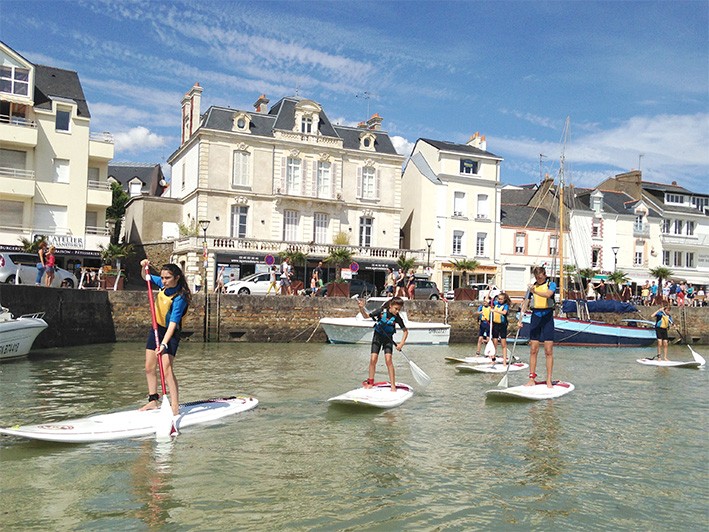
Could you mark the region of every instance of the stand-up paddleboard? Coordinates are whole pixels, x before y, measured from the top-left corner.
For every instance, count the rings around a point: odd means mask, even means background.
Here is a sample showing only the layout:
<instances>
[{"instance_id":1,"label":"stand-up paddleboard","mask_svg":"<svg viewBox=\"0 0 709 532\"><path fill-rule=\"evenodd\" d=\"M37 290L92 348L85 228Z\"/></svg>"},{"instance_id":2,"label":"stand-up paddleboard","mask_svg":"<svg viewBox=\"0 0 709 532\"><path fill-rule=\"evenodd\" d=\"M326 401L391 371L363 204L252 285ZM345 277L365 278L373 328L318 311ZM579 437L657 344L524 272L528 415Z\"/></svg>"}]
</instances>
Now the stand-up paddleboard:
<instances>
[{"instance_id":1,"label":"stand-up paddleboard","mask_svg":"<svg viewBox=\"0 0 709 532\"><path fill-rule=\"evenodd\" d=\"M511 364L508 370L506 365L501 363L476 365L462 364L456 365L455 369L462 373L490 373L497 374L504 373L507 371L511 372L518 371L528 368L529 364L517 362Z\"/></svg>"},{"instance_id":2,"label":"stand-up paddleboard","mask_svg":"<svg viewBox=\"0 0 709 532\"><path fill-rule=\"evenodd\" d=\"M460 364L483 364L491 362L491 358L484 356L472 356L470 357L461 358L451 357L445 357L445 360L448 362Z\"/></svg>"},{"instance_id":3,"label":"stand-up paddleboard","mask_svg":"<svg viewBox=\"0 0 709 532\"><path fill-rule=\"evenodd\" d=\"M162 413L160 409L143 411L133 410L92 416L84 418L34 425L16 426L0 429L0 434L12 435L39 440L72 443L82 443L115 440L154 435ZM180 414L174 417L175 428L179 431L190 426L211 421L253 409L258 405L258 400L252 397L225 397L187 403L180 405Z\"/></svg>"},{"instance_id":4,"label":"stand-up paddleboard","mask_svg":"<svg viewBox=\"0 0 709 532\"><path fill-rule=\"evenodd\" d=\"M574 390L574 386L572 383L560 381L553 381L553 388L547 387L546 382L537 381L535 386L524 386L524 385L506 388L497 388L486 391L487 398L506 399L529 400L538 400L558 398Z\"/></svg>"},{"instance_id":5,"label":"stand-up paddleboard","mask_svg":"<svg viewBox=\"0 0 709 532\"><path fill-rule=\"evenodd\" d=\"M390 382L379 382L374 384L372 388L361 388L355 389L338 396L328 399L329 403L337 404L352 405L387 409L399 406L409 399L413 396L413 389L409 385L397 382L397 392L392 392Z\"/></svg>"},{"instance_id":6,"label":"stand-up paddleboard","mask_svg":"<svg viewBox=\"0 0 709 532\"><path fill-rule=\"evenodd\" d=\"M637 362L644 365L653 366L665 367L688 368L698 368L702 366L702 364L696 360L690 361L681 361L669 360L667 361L655 359L644 358L642 359L637 359Z\"/></svg>"}]
</instances>

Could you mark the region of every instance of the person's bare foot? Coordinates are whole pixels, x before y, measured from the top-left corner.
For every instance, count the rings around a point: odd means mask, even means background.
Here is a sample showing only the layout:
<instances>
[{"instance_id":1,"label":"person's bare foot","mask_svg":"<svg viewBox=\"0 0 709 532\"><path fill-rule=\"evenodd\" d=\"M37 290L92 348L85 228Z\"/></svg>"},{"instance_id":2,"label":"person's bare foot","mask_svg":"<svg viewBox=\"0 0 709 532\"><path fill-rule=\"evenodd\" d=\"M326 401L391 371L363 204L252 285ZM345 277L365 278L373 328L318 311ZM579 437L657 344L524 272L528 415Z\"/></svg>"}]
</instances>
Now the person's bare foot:
<instances>
[{"instance_id":1,"label":"person's bare foot","mask_svg":"<svg viewBox=\"0 0 709 532\"><path fill-rule=\"evenodd\" d=\"M138 410L142 411L153 410L158 408L158 401L156 400L152 400L154 401L150 401L145 405Z\"/></svg>"},{"instance_id":2,"label":"person's bare foot","mask_svg":"<svg viewBox=\"0 0 709 532\"><path fill-rule=\"evenodd\" d=\"M392 392L396 393L397 389L396 385L392 385L391 390Z\"/></svg>"},{"instance_id":3,"label":"person's bare foot","mask_svg":"<svg viewBox=\"0 0 709 532\"><path fill-rule=\"evenodd\" d=\"M553 388L553 384L551 380L549 378L546 382L547 387L549 388Z\"/></svg>"},{"instance_id":4,"label":"person's bare foot","mask_svg":"<svg viewBox=\"0 0 709 532\"><path fill-rule=\"evenodd\" d=\"M536 384L535 380L532 378L528 379L530 380L523 386L535 386Z\"/></svg>"}]
</instances>

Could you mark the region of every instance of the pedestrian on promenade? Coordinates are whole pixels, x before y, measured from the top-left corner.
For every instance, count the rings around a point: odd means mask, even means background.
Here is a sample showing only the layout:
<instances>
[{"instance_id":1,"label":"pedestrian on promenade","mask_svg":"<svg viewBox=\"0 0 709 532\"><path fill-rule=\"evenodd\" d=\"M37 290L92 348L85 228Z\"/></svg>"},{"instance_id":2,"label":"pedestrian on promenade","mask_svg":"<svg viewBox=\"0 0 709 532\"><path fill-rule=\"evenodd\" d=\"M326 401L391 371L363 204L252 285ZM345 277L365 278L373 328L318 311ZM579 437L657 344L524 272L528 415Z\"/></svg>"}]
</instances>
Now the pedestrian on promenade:
<instances>
[{"instance_id":1,"label":"pedestrian on promenade","mask_svg":"<svg viewBox=\"0 0 709 532\"><path fill-rule=\"evenodd\" d=\"M47 287L51 287L53 281L55 277L56 267L55 246L50 246L46 253L45 258L45 283Z\"/></svg>"},{"instance_id":2,"label":"pedestrian on promenade","mask_svg":"<svg viewBox=\"0 0 709 532\"><path fill-rule=\"evenodd\" d=\"M39 261L36 266L37 270L35 286L41 286L42 279L45 273L46 267L45 256L47 248L47 244L44 240L39 243L38 253Z\"/></svg>"}]
</instances>

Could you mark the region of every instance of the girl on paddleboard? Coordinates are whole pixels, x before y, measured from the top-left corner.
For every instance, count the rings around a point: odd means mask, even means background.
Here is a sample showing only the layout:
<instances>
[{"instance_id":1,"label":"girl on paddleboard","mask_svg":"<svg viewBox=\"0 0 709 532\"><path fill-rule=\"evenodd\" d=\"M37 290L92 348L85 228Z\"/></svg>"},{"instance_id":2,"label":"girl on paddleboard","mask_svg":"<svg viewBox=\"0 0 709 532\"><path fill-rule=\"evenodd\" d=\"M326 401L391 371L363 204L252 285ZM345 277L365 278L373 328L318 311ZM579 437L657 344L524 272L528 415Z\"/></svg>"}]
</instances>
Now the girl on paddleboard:
<instances>
[{"instance_id":1,"label":"girl on paddleboard","mask_svg":"<svg viewBox=\"0 0 709 532\"><path fill-rule=\"evenodd\" d=\"M368 379L362 383L365 388L372 388L380 350L384 348L385 359L392 391L396 393L395 371L392 358L394 343L393 337L397 324L404 333L401 342L396 345L396 350L401 351L408 336L408 331L399 313L403 307L404 301L399 297L394 297L380 308L368 314L365 308L365 301L361 299L357 300L362 317L375 319L375 323L371 349Z\"/></svg>"},{"instance_id":2,"label":"girl on paddleboard","mask_svg":"<svg viewBox=\"0 0 709 532\"><path fill-rule=\"evenodd\" d=\"M668 334L669 326L674 323L670 314L670 307L669 303L665 303L663 308L657 310L653 315L656 320L655 328L657 340L657 359L660 360L661 355L664 355L663 361L668 361L667 355L668 351Z\"/></svg>"},{"instance_id":3,"label":"girl on paddleboard","mask_svg":"<svg viewBox=\"0 0 709 532\"><path fill-rule=\"evenodd\" d=\"M507 331L508 321L507 317L511 301L509 297L506 293L500 293L495 299L494 305L492 309L492 318L493 322L492 331L492 338L496 349L499 341L502 347L503 359L504 366L508 363L507 356Z\"/></svg>"},{"instance_id":4,"label":"girl on paddleboard","mask_svg":"<svg viewBox=\"0 0 709 532\"><path fill-rule=\"evenodd\" d=\"M477 311L479 323L479 332L476 352L475 356L481 356L481 348L484 341L487 341L490 333L490 326L491 314L490 299L486 296L483 300L483 304L478 307Z\"/></svg>"},{"instance_id":5,"label":"girl on paddleboard","mask_svg":"<svg viewBox=\"0 0 709 532\"><path fill-rule=\"evenodd\" d=\"M146 353L145 368L149 394L147 403L141 410L157 409L159 404L158 381L156 373L158 362L157 355L162 356L162 363L165 380L169 388L171 405L174 416L179 414L179 396L178 383L173 371L173 365L179 343L179 334L182 319L186 312L191 299L191 293L182 271L176 264L164 264L161 269L159 276L151 275L152 282L160 289L155 300L155 310L158 327L158 336L161 340L159 345L155 345L155 335L152 329L149 334L146 345ZM149 260L145 259L140 263L143 270L150 265Z\"/></svg>"}]
</instances>

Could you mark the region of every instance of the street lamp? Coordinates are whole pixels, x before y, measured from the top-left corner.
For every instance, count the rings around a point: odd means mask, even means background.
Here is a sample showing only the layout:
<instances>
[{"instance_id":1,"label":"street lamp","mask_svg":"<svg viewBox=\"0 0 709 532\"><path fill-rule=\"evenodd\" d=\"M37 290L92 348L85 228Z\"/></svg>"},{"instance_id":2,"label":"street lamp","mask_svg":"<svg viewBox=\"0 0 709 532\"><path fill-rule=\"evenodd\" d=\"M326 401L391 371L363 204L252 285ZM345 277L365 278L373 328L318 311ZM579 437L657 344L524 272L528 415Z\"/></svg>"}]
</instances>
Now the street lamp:
<instances>
[{"instance_id":1,"label":"street lamp","mask_svg":"<svg viewBox=\"0 0 709 532\"><path fill-rule=\"evenodd\" d=\"M430 268L430 259L431 247L434 240L433 238L426 238L425 241L427 245L428 249L427 262L427 268Z\"/></svg>"},{"instance_id":2,"label":"street lamp","mask_svg":"<svg viewBox=\"0 0 709 532\"><path fill-rule=\"evenodd\" d=\"M617 269L617 255L620 248L616 246L615 246L611 248L614 254L614 273Z\"/></svg>"},{"instance_id":3,"label":"street lamp","mask_svg":"<svg viewBox=\"0 0 709 532\"><path fill-rule=\"evenodd\" d=\"M207 230L210 224L210 220L201 220L198 222L204 234L203 245L203 265L204 273L202 282L204 283L205 289L205 293L207 289L207 267L208 259L207 236Z\"/></svg>"}]
</instances>

